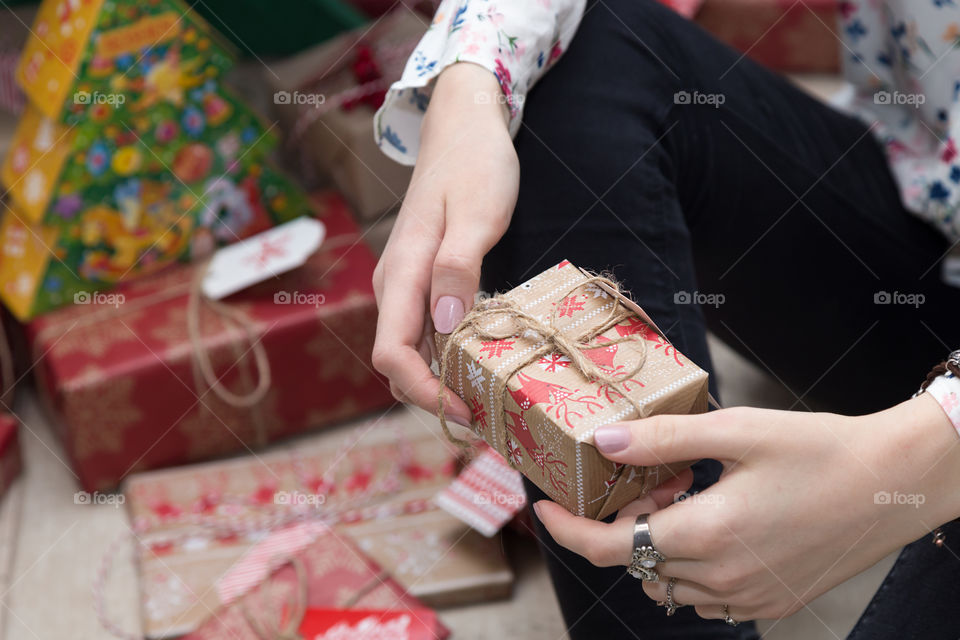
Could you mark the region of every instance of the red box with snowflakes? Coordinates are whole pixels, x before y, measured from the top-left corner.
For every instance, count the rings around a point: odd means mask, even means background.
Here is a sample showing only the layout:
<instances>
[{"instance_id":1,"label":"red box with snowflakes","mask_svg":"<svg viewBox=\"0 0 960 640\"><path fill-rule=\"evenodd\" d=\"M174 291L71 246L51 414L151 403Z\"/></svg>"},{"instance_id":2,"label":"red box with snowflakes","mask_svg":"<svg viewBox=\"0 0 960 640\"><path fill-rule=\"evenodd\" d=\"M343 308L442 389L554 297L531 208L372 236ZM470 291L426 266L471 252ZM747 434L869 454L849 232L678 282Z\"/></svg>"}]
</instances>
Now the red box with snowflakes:
<instances>
[{"instance_id":1,"label":"red box with snowflakes","mask_svg":"<svg viewBox=\"0 0 960 640\"><path fill-rule=\"evenodd\" d=\"M839 70L841 38L838 32L837 21L839 4L838 0L806 0L802 3L791 0L704 0L696 15L695 21L722 41L745 53L749 57L775 70L786 72L815 72L834 73Z\"/></svg>"},{"instance_id":2,"label":"red box with snowflakes","mask_svg":"<svg viewBox=\"0 0 960 640\"><path fill-rule=\"evenodd\" d=\"M232 295L223 302L245 319L240 323L201 301L195 314L196 332L189 331L189 306L197 265L178 266L151 277L131 282L89 304L75 305L35 319L26 326L42 398L54 417L81 485L87 490L111 489L130 472L199 460L247 448L387 406L393 402L388 386L370 365L377 315L371 281L376 259L362 241L348 209L338 195L328 191L312 198L316 214L328 230L324 245L303 266ZM255 365L254 343L263 344L271 383L262 399L248 408L225 401L204 382L198 353L208 358L220 386L234 394L250 393L266 372Z\"/></svg>"},{"instance_id":3,"label":"red box with snowflakes","mask_svg":"<svg viewBox=\"0 0 960 640\"><path fill-rule=\"evenodd\" d=\"M22 469L22 459L19 441L19 423L16 418L8 414L0 414L0 495L5 494Z\"/></svg>"}]
</instances>

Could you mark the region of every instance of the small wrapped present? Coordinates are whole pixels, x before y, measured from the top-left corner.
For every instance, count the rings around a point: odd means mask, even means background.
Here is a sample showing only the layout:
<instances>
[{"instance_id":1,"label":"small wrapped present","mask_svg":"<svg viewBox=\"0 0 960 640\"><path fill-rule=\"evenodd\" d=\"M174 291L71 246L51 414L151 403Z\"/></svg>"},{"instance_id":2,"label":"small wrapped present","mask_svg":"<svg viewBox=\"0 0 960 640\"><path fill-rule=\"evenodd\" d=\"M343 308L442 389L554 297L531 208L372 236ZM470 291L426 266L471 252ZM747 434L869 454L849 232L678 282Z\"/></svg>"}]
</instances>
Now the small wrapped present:
<instances>
[{"instance_id":1,"label":"small wrapped present","mask_svg":"<svg viewBox=\"0 0 960 640\"><path fill-rule=\"evenodd\" d=\"M431 606L445 602L475 601L503 594L513 580L496 539L484 539L434 505L429 498L453 479L456 451L434 433L424 431L418 417L403 411L341 431L314 436L285 448L258 456L133 475L123 487L139 543L138 552L145 629L151 637L185 632L200 623L212 608L232 603L263 579L276 559L281 562L309 544L328 524L342 540L351 540L409 592Z\"/></svg>"},{"instance_id":2,"label":"small wrapped present","mask_svg":"<svg viewBox=\"0 0 960 640\"><path fill-rule=\"evenodd\" d=\"M264 76L274 89L275 112L286 133L287 142L306 180L313 181L325 177L333 182L344 195L360 219L369 221L397 205L407 188L413 169L390 160L378 148L373 137L373 117L391 83L400 77L405 61L427 28L428 20L406 8L400 8L377 21L372 27L346 34L274 66Z\"/></svg>"},{"instance_id":3,"label":"small wrapped present","mask_svg":"<svg viewBox=\"0 0 960 640\"><path fill-rule=\"evenodd\" d=\"M451 634L430 609L409 594L385 571L342 536L329 532L318 536L316 540L294 555L263 582L233 603L216 611L182 640L265 640L269 638L389 638L393 640L444 640Z\"/></svg>"},{"instance_id":4,"label":"small wrapped present","mask_svg":"<svg viewBox=\"0 0 960 640\"><path fill-rule=\"evenodd\" d=\"M378 315L371 282L375 259L359 237L358 229L341 199L332 192L315 197L314 207L328 234L323 246L302 266L245 289L213 305L199 295L197 277L201 265L183 265L129 283L107 294L93 295L67 308L37 318L26 326L42 400L51 413L84 490L110 489L130 472L200 460L251 447L388 406L394 402L384 379L373 371L370 360Z\"/></svg>"},{"instance_id":5,"label":"small wrapped present","mask_svg":"<svg viewBox=\"0 0 960 640\"><path fill-rule=\"evenodd\" d=\"M601 519L646 493L690 463L637 467L610 462L592 444L597 426L664 413L685 414L707 411L708 401L707 373L677 351L639 307L620 293L609 279L593 276L564 261L507 293L479 303L452 334L436 336L443 380L472 408L472 429L555 501L577 515Z\"/></svg>"},{"instance_id":6,"label":"small wrapped present","mask_svg":"<svg viewBox=\"0 0 960 640\"><path fill-rule=\"evenodd\" d=\"M704 0L695 17L696 22L724 42L743 52L751 58L777 71L836 73L840 67L840 35L837 31L837 20L840 3L836 0L806 0L802 3L791 0Z\"/></svg>"}]
</instances>

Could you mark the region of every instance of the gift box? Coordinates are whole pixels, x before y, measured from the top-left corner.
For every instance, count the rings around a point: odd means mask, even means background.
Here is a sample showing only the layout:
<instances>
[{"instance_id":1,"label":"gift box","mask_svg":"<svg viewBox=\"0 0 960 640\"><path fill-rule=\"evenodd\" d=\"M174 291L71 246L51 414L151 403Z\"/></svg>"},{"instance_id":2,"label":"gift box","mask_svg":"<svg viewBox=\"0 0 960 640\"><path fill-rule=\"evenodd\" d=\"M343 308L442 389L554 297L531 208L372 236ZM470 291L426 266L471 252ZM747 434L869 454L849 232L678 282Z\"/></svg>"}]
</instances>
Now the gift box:
<instances>
[{"instance_id":1,"label":"gift box","mask_svg":"<svg viewBox=\"0 0 960 640\"><path fill-rule=\"evenodd\" d=\"M236 602L218 610L183 640L262 640L266 637L343 638L389 638L393 640L443 640L451 634L430 609L405 592L403 588L375 563L344 538L333 533L323 535L292 558L266 580Z\"/></svg>"},{"instance_id":2,"label":"gift box","mask_svg":"<svg viewBox=\"0 0 960 640\"><path fill-rule=\"evenodd\" d=\"M139 474L127 480L124 490L140 544L138 551L145 630L151 637L179 633L200 623L212 608L231 602L262 579L267 563L283 562L329 524L339 538L353 541L403 587L428 605L490 598L501 581L513 582L497 541L471 534L465 525L436 508L429 498L453 478L456 452L438 435L425 430L412 413L401 411L337 432L314 436L288 447L258 456ZM274 541L267 550L257 553L269 530ZM285 526L292 521L300 526L295 535ZM237 523L246 524L241 529L224 529Z\"/></svg>"},{"instance_id":3,"label":"gift box","mask_svg":"<svg viewBox=\"0 0 960 640\"><path fill-rule=\"evenodd\" d=\"M690 463L638 467L616 463L606 460L593 445L593 433L599 425L664 413L683 414L707 411L708 395L707 373L676 350L640 308L619 292L611 281L590 275L565 261L505 294L478 304L451 335L436 334L442 379L472 408L472 430L554 500L579 516L602 519L672 476Z\"/></svg>"},{"instance_id":4,"label":"gift box","mask_svg":"<svg viewBox=\"0 0 960 640\"><path fill-rule=\"evenodd\" d=\"M328 234L323 246L303 266L238 292L215 307L197 295L197 265L178 266L33 320L26 328L42 400L49 409L84 490L109 489L133 471L184 463L251 447L393 404L386 382L369 365L378 317L371 282L376 260L359 238L358 230L342 200L334 192L316 196L314 207ZM213 375L203 374L206 361Z\"/></svg>"},{"instance_id":5,"label":"gift box","mask_svg":"<svg viewBox=\"0 0 960 640\"><path fill-rule=\"evenodd\" d=\"M743 52L753 59L773 69L784 72L812 72L835 73L840 69L840 44L842 39L836 28L839 3L835 0L807 0L801 3L790 0L704 0L695 18L696 22L726 43Z\"/></svg>"},{"instance_id":6,"label":"gift box","mask_svg":"<svg viewBox=\"0 0 960 640\"><path fill-rule=\"evenodd\" d=\"M372 135L374 115L391 83L400 78L404 63L427 28L428 20L403 7L380 19L370 28L345 34L274 66L264 76L274 89L275 113L286 133L288 144L305 180L316 180L318 175L330 179L345 196L360 219L369 220L398 205L407 188L413 169L388 159L378 148Z\"/></svg>"},{"instance_id":7,"label":"gift box","mask_svg":"<svg viewBox=\"0 0 960 640\"><path fill-rule=\"evenodd\" d=\"M131 0L94 0L66 3L55 0L45 0L39 9L17 71L17 79L30 101L49 119L70 124L82 123L87 117L89 109L99 104L117 104L141 105L140 110L146 112L160 102L181 103L186 91L222 75L232 64L233 51L196 12L179 0L154 0L150 2Z\"/></svg>"},{"instance_id":8,"label":"gift box","mask_svg":"<svg viewBox=\"0 0 960 640\"><path fill-rule=\"evenodd\" d=\"M104 203L88 206L82 204L77 218L49 224L30 224L14 203L9 204L0 223L0 297L9 310L22 321L71 303L87 303L101 291L154 273L173 264L207 256L218 246L246 238L274 225L310 213L308 201L299 188L267 163L251 163L247 172L236 175L224 174L214 178L199 197L197 191L175 180L136 178L117 184L111 189L124 204L114 207Z\"/></svg>"},{"instance_id":9,"label":"gift box","mask_svg":"<svg viewBox=\"0 0 960 640\"><path fill-rule=\"evenodd\" d=\"M3 412L0 416L0 495L6 494L12 483L19 475L22 469L22 460L18 435L19 423L17 418Z\"/></svg>"}]
</instances>

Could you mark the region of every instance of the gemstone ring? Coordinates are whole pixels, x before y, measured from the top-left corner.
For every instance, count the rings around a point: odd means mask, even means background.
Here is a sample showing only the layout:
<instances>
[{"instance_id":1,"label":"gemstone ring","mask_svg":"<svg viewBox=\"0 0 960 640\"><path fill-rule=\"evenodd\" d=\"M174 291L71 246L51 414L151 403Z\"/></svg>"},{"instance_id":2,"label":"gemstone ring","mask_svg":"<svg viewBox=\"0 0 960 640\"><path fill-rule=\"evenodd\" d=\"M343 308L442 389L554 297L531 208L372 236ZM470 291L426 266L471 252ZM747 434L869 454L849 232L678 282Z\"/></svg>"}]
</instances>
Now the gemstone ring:
<instances>
[{"instance_id":1,"label":"gemstone ring","mask_svg":"<svg viewBox=\"0 0 960 640\"><path fill-rule=\"evenodd\" d=\"M637 517L634 527L632 560L626 571L632 576L647 582L657 582L660 576L655 569L657 563L665 561L666 557L655 548L648 522L648 514L642 514Z\"/></svg>"}]
</instances>

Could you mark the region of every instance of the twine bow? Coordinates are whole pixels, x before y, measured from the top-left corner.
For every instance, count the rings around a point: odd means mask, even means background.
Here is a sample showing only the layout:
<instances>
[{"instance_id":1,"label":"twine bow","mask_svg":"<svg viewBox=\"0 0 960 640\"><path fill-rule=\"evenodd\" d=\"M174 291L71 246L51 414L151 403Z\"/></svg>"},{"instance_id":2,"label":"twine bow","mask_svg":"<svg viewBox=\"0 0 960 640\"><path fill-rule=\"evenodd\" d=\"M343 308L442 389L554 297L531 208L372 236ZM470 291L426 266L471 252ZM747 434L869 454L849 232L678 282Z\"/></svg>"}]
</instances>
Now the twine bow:
<instances>
[{"instance_id":1,"label":"twine bow","mask_svg":"<svg viewBox=\"0 0 960 640\"><path fill-rule=\"evenodd\" d=\"M541 341L541 345L515 363L509 373L496 377L493 393L493 414L506 423L505 395L508 381L528 365L553 352L559 352L569 359L571 367L578 371L591 383L599 382L615 390L643 417L645 412L642 406L628 395L620 383L638 373L646 363L647 349L642 336L631 334L599 343L595 342L596 338L632 315L631 311L621 306L620 300L628 300L615 281L605 276L593 275L572 287L558 299L562 301L582 287L596 283L609 292L613 298L610 311L604 320L577 333L570 333L557 326L557 314L561 304L556 304L547 324L522 310L513 300L501 295L480 302L466 315L459 325L448 337L440 358L440 380L446 383L450 365L450 357L461 336L470 333L483 340L497 340L534 335ZM641 354L634 366L620 373L605 370L587 355L590 351L632 341L641 348ZM453 442L461 446L470 446L470 442L454 437L450 431L444 415L445 387L441 386L438 395L438 416L445 435ZM504 321L506 325L500 332L495 328ZM517 468L510 456L505 456L512 467Z\"/></svg>"},{"instance_id":2,"label":"twine bow","mask_svg":"<svg viewBox=\"0 0 960 640\"><path fill-rule=\"evenodd\" d=\"M303 636L298 632L305 614L308 595L308 577L302 560L296 557L292 557L287 561L292 565L296 575L297 585L294 594L295 599L288 614L275 625L266 625L262 619L252 615L245 602L240 603L240 610L249 626L260 640L303 640Z\"/></svg>"}]
</instances>

